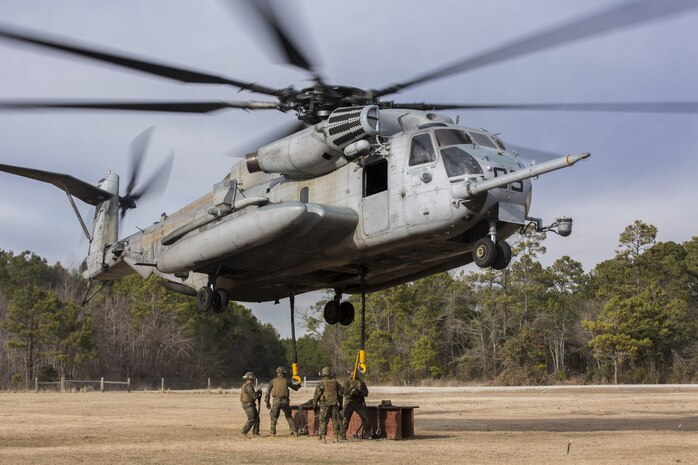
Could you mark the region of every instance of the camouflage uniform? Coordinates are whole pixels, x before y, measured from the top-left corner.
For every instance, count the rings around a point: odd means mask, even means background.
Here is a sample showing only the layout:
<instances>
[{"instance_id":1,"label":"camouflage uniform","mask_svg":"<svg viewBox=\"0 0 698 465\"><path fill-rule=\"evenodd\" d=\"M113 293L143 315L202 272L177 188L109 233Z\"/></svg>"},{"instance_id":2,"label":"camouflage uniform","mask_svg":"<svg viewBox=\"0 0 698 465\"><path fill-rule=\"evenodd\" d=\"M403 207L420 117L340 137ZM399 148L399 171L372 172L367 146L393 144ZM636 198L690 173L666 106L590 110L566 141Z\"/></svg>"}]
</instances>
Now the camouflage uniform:
<instances>
[{"instance_id":1,"label":"camouflage uniform","mask_svg":"<svg viewBox=\"0 0 698 465\"><path fill-rule=\"evenodd\" d=\"M256 406L256 401L261 392L254 389L253 382L254 376L251 372L247 372L243 378L245 381L241 388L240 397L241 405L247 416L247 421L241 431L243 435L246 435L252 428L254 436L259 436L259 430L260 424L259 415Z\"/></svg>"},{"instance_id":2,"label":"camouflage uniform","mask_svg":"<svg viewBox=\"0 0 698 465\"><path fill-rule=\"evenodd\" d=\"M370 425L365 402L365 398L368 394L368 389L366 383L357 375L353 380L350 375L345 387L346 394L343 412L343 431L346 433L349 423L354 412L358 414L362 421L363 429L361 437L370 432Z\"/></svg>"},{"instance_id":3,"label":"camouflage uniform","mask_svg":"<svg viewBox=\"0 0 698 465\"><path fill-rule=\"evenodd\" d=\"M297 436L297 430L291 413L290 404L290 393L289 388L296 391L301 387L293 383L290 379L286 378L286 371L282 366L276 369L277 377L272 380L267 389L265 396L265 402L268 409L270 409L270 416L271 420L270 425L271 434L276 436L276 427L279 415L283 410L292 435ZM273 404L270 404L270 397L273 397Z\"/></svg>"},{"instance_id":4,"label":"camouflage uniform","mask_svg":"<svg viewBox=\"0 0 698 465\"><path fill-rule=\"evenodd\" d=\"M313 399L313 407L320 406L320 411L319 415L320 421L320 426L318 435L321 440L326 437L327 427L331 416L333 423L334 435L337 440L343 436L342 423L340 417L340 412L344 390L343 386L334 378L333 374L329 368L325 367L321 372L322 379L319 385L316 387Z\"/></svg>"}]
</instances>

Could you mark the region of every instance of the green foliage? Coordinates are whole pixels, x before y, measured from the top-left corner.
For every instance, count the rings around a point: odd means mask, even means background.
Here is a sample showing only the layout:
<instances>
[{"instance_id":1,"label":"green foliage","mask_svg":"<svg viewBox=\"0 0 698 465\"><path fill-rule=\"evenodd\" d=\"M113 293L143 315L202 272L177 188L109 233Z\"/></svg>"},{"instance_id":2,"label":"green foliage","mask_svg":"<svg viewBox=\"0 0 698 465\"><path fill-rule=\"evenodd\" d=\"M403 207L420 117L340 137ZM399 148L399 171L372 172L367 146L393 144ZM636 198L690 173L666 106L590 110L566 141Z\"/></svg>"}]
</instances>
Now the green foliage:
<instances>
[{"instance_id":1,"label":"green foliage","mask_svg":"<svg viewBox=\"0 0 698 465\"><path fill-rule=\"evenodd\" d=\"M434 342L429 336L423 336L416 340L410 354L411 367L415 376L421 378L428 376L435 378L439 377L444 374L438 363L438 353Z\"/></svg>"},{"instance_id":2,"label":"green foliage","mask_svg":"<svg viewBox=\"0 0 698 465\"><path fill-rule=\"evenodd\" d=\"M277 331L269 324L261 324L248 308L231 302L226 312L219 314L207 314L196 317L196 330L199 340L199 350L201 361L201 371L208 376L222 378L240 378L246 371L253 371L260 379L273 378L276 367L286 365L286 351L279 338Z\"/></svg>"},{"instance_id":3,"label":"green foliage","mask_svg":"<svg viewBox=\"0 0 698 465\"><path fill-rule=\"evenodd\" d=\"M325 366L330 365L330 354L321 341L318 339L309 335L305 335L297 339L296 343L299 363L299 374L301 377L305 376L311 378L316 377L318 372ZM290 367L294 360L293 348L291 338L282 340L286 353L286 366Z\"/></svg>"},{"instance_id":4,"label":"green foliage","mask_svg":"<svg viewBox=\"0 0 698 465\"><path fill-rule=\"evenodd\" d=\"M2 329L8 332L10 337L7 341L7 346L12 348L21 349L24 355L24 366L25 384L28 388L34 376L34 371L41 348L46 343L49 334L51 321L60 306L55 294L42 291L33 286L17 289L12 293L6 318L2 325Z\"/></svg>"},{"instance_id":5,"label":"green foliage","mask_svg":"<svg viewBox=\"0 0 698 465\"><path fill-rule=\"evenodd\" d=\"M39 382L55 382L59 380L60 376L58 371L54 366L50 365L43 365L39 367L37 377Z\"/></svg>"}]
</instances>

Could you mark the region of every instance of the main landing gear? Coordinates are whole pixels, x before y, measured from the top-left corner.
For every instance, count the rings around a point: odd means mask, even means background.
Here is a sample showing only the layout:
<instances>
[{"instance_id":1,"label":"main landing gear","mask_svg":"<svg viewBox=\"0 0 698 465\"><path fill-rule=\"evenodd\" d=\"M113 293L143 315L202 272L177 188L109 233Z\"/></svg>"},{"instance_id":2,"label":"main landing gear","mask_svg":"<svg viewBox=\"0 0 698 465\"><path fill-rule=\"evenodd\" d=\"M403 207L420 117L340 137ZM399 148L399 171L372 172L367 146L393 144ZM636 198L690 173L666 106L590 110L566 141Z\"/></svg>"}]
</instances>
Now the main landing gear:
<instances>
[{"instance_id":1,"label":"main landing gear","mask_svg":"<svg viewBox=\"0 0 698 465\"><path fill-rule=\"evenodd\" d=\"M336 324L338 323L344 326L348 326L353 322L355 315L355 310L353 304L347 300L340 303L341 299L341 292L338 292L333 300L326 302L324 309L324 319L329 324Z\"/></svg>"},{"instance_id":2,"label":"main landing gear","mask_svg":"<svg viewBox=\"0 0 698 465\"><path fill-rule=\"evenodd\" d=\"M511 248L506 241L498 241L496 237L496 223L490 224L489 237L484 237L475 242L472 254L474 263L482 268L491 267L496 270L503 270L508 266L511 260L512 254Z\"/></svg>"},{"instance_id":3,"label":"main landing gear","mask_svg":"<svg viewBox=\"0 0 698 465\"><path fill-rule=\"evenodd\" d=\"M227 291L221 288L215 289L215 279L209 279L208 285L200 288L197 293L196 300L197 309L201 312L207 312L212 309L215 313L222 313L227 308L229 301L229 297Z\"/></svg>"},{"instance_id":4,"label":"main landing gear","mask_svg":"<svg viewBox=\"0 0 698 465\"><path fill-rule=\"evenodd\" d=\"M324 315L325 321L329 324L340 324L346 326L353 322L355 315L355 310L353 304L348 301L341 302L341 290L337 289L333 300L327 302L324 308ZM366 333L366 322L365 318L366 302L366 275L368 271L366 267L362 265L359 269L361 296L361 329L360 349L357 355L354 370L364 374L366 373L366 359L365 355Z\"/></svg>"}]
</instances>

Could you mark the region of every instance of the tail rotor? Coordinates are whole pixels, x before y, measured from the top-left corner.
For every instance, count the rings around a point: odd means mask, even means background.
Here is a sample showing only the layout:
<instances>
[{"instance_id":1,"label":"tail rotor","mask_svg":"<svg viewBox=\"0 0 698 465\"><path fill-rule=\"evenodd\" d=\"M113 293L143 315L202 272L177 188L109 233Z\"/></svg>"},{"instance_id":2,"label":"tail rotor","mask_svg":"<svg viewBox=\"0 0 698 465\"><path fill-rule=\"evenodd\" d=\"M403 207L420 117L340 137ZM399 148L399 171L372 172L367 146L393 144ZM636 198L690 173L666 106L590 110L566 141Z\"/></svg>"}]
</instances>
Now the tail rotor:
<instances>
[{"instance_id":1,"label":"tail rotor","mask_svg":"<svg viewBox=\"0 0 698 465\"><path fill-rule=\"evenodd\" d=\"M125 194L119 197L120 217L123 218L128 210L137 207L136 202L142 198L156 194L161 194L167 186L173 165L174 157L174 153L171 153L142 186L136 188L146 151L152 135L154 128L152 127L147 129L137 136L131 144L131 173Z\"/></svg>"}]
</instances>

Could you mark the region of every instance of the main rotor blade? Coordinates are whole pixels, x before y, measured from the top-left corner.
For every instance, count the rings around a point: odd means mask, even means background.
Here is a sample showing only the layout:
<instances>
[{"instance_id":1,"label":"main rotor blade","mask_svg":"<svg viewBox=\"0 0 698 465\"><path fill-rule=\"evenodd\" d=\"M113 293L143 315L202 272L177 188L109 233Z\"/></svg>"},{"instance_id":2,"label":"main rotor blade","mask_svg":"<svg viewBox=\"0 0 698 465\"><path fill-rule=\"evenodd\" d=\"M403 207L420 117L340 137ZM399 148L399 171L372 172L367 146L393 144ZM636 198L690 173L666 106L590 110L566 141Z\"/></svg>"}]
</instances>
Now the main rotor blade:
<instances>
[{"instance_id":1,"label":"main rotor blade","mask_svg":"<svg viewBox=\"0 0 698 465\"><path fill-rule=\"evenodd\" d=\"M52 49L75 55L113 64L138 71L187 83L218 84L225 84L259 93L275 96L279 95L279 90L256 84L232 79L208 73L188 69L173 65L169 65L148 60L99 50L89 47L80 45L74 42L70 43L65 39L19 29L5 25L0 25L0 38Z\"/></svg>"},{"instance_id":2,"label":"main rotor blade","mask_svg":"<svg viewBox=\"0 0 698 465\"><path fill-rule=\"evenodd\" d=\"M604 11L572 21L509 43L497 48L418 76L413 79L374 91L376 97L387 95L418 84L494 64L535 52L612 31L626 28L696 8L698 4L695 0L640 0L630 3L622 3Z\"/></svg>"},{"instance_id":3,"label":"main rotor blade","mask_svg":"<svg viewBox=\"0 0 698 465\"><path fill-rule=\"evenodd\" d=\"M234 108L253 110L271 109L280 110L279 105L275 102L253 101L215 101L183 102L115 102L105 101L101 102L55 101L0 101L0 110L34 110L81 109L104 110L115 110L186 113L209 113L223 109Z\"/></svg>"},{"instance_id":4,"label":"main rotor blade","mask_svg":"<svg viewBox=\"0 0 698 465\"><path fill-rule=\"evenodd\" d=\"M290 64L310 72L317 78L319 78L316 68L311 61L307 50L303 50L291 37L281 25L279 18L282 17L278 4L268 0L243 0L242 4L246 5L247 9L260 20L262 26L275 45L277 49L285 58L286 62ZM296 24L291 24L295 30L308 29L302 25ZM284 25L290 22L298 22L296 17L290 21L287 15L284 18ZM239 6L239 3L229 2L232 5Z\"/></svg>"},{"instance_id":5,"label":"main rotor blade","mask_svg":"<svg viewBox=\"0 0 698 465\"><path fill-rule=\"evenodd\" d=\"M422 110L426 111L435 110L461 109L466 110L493 110L572 111L605 112L648 113L698 113L698 102L623 102L616 103L612 102L592 103L560 103L538 104L445 104L381 102L381 106L385 108L400 108Z\"/></svg>"}]
</instances>

